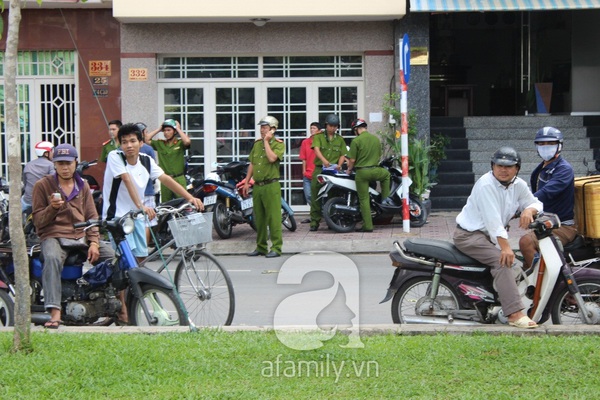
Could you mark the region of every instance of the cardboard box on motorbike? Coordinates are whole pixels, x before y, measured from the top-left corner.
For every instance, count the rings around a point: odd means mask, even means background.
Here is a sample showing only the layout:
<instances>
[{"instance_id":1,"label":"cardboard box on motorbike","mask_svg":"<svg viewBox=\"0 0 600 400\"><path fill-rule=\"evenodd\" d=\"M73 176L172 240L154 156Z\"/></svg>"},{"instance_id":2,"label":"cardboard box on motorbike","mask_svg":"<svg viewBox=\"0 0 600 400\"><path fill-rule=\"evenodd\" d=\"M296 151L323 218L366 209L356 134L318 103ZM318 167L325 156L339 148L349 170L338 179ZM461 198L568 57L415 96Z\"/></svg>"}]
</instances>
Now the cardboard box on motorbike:
<instances>
[{"instance_id":1,"label":"cardboard box on motorbike","mask_svg":"<svg viewBox=\"0 0 600 400\"><path fill-rule=\"evenodd\" d=\"M579 232L587 237L595 239L600 239L600 176L591 176L587 177L575 178L575 216Z\"/></svg>"}]
</instances>

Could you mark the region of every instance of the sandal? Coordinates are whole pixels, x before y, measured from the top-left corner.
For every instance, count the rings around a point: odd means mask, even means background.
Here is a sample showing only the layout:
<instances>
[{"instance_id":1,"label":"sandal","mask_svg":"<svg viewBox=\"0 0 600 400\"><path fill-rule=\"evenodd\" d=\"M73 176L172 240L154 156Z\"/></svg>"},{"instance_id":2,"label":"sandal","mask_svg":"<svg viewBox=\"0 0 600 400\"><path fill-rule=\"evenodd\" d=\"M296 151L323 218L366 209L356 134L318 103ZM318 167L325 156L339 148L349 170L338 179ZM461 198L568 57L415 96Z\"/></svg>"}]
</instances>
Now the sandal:
<instances>
[{"instance_id":1,"label":"sandal","mask_svg":"<svg viewBox=\"0 0 600 400\"><path fill-rule=\"evenodd\" d=\"M61 324L63 324L63 321L59 320L49 320L44 324L44 328L49 329L58 329Z\"/></svg>"},{"instance_id":2,"label":"sandal","mask_svg":"<svg viewBox=\"0 0 600 400\"><path fill-rule=\"evenodd\" d=\"M528 329L537 328L538 324L536 323L527 316L522 316L522 317L514 321L509 321L509 325L512 326L519 328Z\"/></svg>"}]
</instances>

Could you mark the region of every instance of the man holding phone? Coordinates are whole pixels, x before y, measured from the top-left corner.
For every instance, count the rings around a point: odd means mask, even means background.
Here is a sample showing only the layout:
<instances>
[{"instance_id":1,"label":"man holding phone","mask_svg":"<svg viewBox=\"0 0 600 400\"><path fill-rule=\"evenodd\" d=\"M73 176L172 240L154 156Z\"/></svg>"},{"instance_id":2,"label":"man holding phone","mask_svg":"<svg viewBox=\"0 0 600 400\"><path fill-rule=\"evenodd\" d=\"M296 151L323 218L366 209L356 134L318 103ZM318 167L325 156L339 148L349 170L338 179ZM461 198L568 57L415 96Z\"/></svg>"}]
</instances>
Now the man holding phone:
<instances>
[{"instance_id":1,"label":"man holding phone","mask_svg":"<svg viewBox=\"0 0 600 400\"><path fill-rule=\"evenodd\" d=\"M60 144L54 148L53 162L56 173L40 179L34 186L32 194L33 220L37 233L41 240L41 251L44 258L42 277L45 307L50 313L50 319L44 326L50 329L57 329L61 323L61 274L64 262L71 251L77 247L87 252L88 261L93 264L114 257L114 253L110 246L106 245L99 241L99 234L97 226L84 231L83 228L74 228L73 224L99 218L97 213L89 185L76 172L78 152L71 144Z\"/></svg>"}]
</instances>

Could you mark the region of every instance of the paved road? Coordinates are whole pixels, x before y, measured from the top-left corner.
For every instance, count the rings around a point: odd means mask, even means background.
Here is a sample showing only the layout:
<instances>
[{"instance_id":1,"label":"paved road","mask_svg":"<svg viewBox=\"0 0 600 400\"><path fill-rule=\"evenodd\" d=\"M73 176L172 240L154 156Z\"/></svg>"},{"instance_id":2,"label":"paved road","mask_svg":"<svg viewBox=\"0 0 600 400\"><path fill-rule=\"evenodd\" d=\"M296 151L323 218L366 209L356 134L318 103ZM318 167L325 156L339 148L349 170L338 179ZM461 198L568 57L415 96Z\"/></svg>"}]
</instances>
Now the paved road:
<instances>
[{"instance_id":1,"label":"paved road","mask_svg":"<svg viewBox=\"0 0 600 400\"><path fill-rule=\"evenodd\" d=\"M219 256L219 260L225 265L232 279L236 297L236 310L233 325L267 326L272 328L276 310L285 299L292 307L290 314L289 324L296 325L303 321L310 323L312 314L318 313L317 322L321 324L346 326L356 313L361 324L391 324L390 303L378 304L384 296L393 272L388 256L383 254L365 254L345 255L334 253L312 252L275 259L255 258L250 259L244 256ZM282 268L288 271L299 272L300 278L296 280L300 284L277 284L286 276L280 277ZM358 313L353 310L352 301L356 297L355 282L358 286Z\"/></svg>"}]
</instances>

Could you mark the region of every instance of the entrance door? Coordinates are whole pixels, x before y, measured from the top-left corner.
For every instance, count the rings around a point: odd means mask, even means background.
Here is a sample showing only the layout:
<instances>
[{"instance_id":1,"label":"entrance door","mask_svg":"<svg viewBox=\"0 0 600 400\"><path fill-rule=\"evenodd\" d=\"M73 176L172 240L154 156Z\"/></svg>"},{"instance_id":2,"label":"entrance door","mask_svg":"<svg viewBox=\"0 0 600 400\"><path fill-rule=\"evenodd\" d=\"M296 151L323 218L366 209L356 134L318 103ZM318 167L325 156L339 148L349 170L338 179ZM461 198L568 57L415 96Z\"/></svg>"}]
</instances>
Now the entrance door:
<instances>
[{"instance_id":1,"label":"entrance door","mask_svg":"<svg viewBox=\"0 0 600 400\"><path fill-rule=\"evenodd\" d=\"M76 117L77 103L74 79L51 79L37 78L35 79L19 79L17 86L17 102L19 113L19 122L21 134L21 158L23 166L32 159L36 157L34 150L35 143L42 141L49 141L55 144L68 143L78 147L76 131ZM8 177L8 149L5 132L4 120L2 120L0 140L2 151L0 155L0 175ZM5 115L4 96L5 96L3 84L0 88L0 115Z\"/></svg>"}]
</instances>

